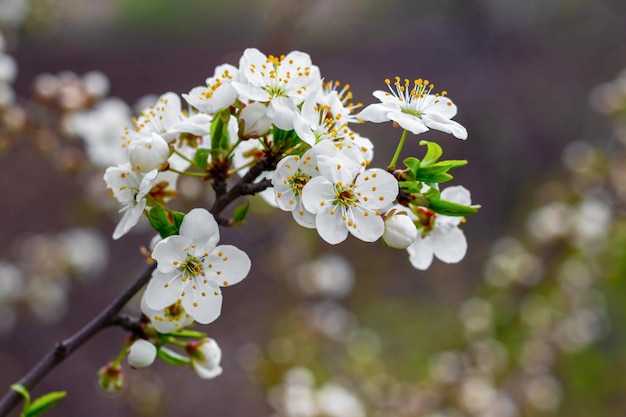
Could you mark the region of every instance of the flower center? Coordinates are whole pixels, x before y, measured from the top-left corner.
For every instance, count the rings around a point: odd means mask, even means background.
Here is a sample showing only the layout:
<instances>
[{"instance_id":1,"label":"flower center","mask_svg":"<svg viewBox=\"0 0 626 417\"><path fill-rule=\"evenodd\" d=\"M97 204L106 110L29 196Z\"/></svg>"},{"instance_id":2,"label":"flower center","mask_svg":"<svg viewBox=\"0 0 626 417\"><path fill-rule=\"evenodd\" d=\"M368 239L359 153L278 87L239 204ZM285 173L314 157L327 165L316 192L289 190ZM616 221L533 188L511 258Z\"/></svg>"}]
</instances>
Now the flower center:
<instances>
[{"instance_id":1,"label":"flower center","mask_svg":"<svg viewBox=\"0 0 626 417\"><path fill-rule=\"evenodd\" d=\"M288 177L288 183L291 188L296 196L301 195L303 187L308 183L311 178L311 176L305 173L298 169L294 175Z\"/></svg>"},{"instance_id":2,"label":"flower center","mask_svg":"<svg viewBox=\"0 0 626 417\"><path fill-rule=\"evenodd\" d=\"M401 108L401 113L409 114L420 118L423 116L425 107L428 107L432 102L437 103L438 99L426 101L426 99L434 88L434 85L427 80L419 79L414 80L412 86L409 79L400 80L400 77L396 76L392 86L391 80L387 79L385 81L390 91L389 95L393 95L402 103ZM440 93L433 94L434 97L442 97L448 94L445 90Z\"/></svg>"},{"instance_id":3,"label":"flower center","mask_svg":"<svg viewBox=\"0 0 626 417\"><path fill-rule=\"evenodd\" d=\"M169 320L176 320L174 321L181 319L184 314L185 314L185 310L184 309L180 303L175 303L164 309L164 316Z\"/></svg>"},{"instance_id":4,"label":"flower center","mask_svg":"<svg viewBox=\"0 0 626 417\"><path fill-rule=\"evenodd\" d=\"M182 273L183 277L188 278L193 278L199 275L204 275L204 271L202 261L198 258L189 253L187 253L185 261L183 261L179 269Z\"/></svg>"},{"instance_id":5,"label":"flower center","mask_svg":"<svg viewBox=\"0 0 626 417\"><path fill-rule=\"evenodd\" d=\"M357 199L351 186L346 187L340 184L335 185L335 199L333 203L336 205L339 205L346 208L352 206L356 205Z\"/></svg>"}]
</instances>

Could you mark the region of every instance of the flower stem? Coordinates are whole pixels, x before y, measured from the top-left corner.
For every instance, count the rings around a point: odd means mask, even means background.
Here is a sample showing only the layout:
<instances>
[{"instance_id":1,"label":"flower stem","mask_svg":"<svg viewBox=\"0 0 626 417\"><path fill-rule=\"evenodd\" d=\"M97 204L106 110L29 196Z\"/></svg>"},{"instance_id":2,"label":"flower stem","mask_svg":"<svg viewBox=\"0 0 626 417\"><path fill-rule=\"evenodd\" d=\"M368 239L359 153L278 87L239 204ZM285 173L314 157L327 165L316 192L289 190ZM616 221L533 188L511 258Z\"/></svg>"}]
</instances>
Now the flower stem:
<instances>
[{"instance_id":1,"label":"flower stem","mask_svg":"<svg viewBox=\"0 0 626 417\"><path fill-rule=\"evenodd\" d=\"M156 263L152 263L144 272L127 290L115 299L88 323L68 338L58 343L42 357L40 361L25 375L16 383L23 386L30 391L40 380L93 336L112 324L112 320L116 317L117 314L140 289L147 283L156 267ZM0 416L6 416L9 411L20 401L21 397L15 390L8 390L0 400Z\"/></svg>"},{"instance_id":2,"label":"flower stem","mask_svg":"<svg viewBox=\"0 0 626 417\"><path fill-rule=\"evenodd\" d=\"M168 170L180 175L184 176L197 177L201 178L205 178L207 175L206 173L202 173L181 171L174 169L170 167Z\"/></svg>"},{"instance_id":3,"label":"flower stem","mask_svg":"<svg viewBox=\"0 0 626 417\"><path fill-rule=\"evenodd\" d=\"M395 166L404 145L408 131L405 129L403 132L395 152L393 157L387 169L391 171L395 170Z\"/></svg>"}]
</instances>

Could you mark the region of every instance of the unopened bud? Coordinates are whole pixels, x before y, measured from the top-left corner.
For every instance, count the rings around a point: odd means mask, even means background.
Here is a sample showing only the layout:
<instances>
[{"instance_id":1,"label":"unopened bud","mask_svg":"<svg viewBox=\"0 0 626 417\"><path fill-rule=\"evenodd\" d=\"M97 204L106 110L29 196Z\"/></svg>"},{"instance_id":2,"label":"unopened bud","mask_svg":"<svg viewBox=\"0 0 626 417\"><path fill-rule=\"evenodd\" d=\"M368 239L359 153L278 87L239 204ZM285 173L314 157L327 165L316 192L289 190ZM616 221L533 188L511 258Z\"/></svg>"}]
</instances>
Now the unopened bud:
<instances>
[{"instance_id":1,"label":"unopened bud","mask_svg":"<svg viewBox=\"0 0 626 417\"><path fill-rule=\"evenodd\" d=\"M140 368L148 366L152 364L155 360L157 354L157 350L155 346L151 343L146 340L141 339L137 340L130 346L127 357L129 365L133 368Z\"/></svg>"},{"instance_id":2,"label":"unopened bud","mask_svg":"<svg viewBox=\"0 0 626 417\"><path fill-rule=\"evenodd\" d=\"M408 215L395 213L385 219L385 229L382 238L387 245L394 248L405 249L413 243L417 237L417 229L411 218Z\"/></svg>"},{"instance_id":3,"label":"unopened bud","mask_svg":"<svg viewBox=\"0 0 626 417\"><path fill-rule=\"evenodd\" d=\"M129 146L129 159L132 167L142 172L148 172L158 168L165 164L169 156L169 145L161 136L153 132L150 137L144 137L134 140Z\"/></svg>"},{"instance_id":4,"label":"unopened bud","mask_svg":"<svg viewBox=\"0 0 626 417\"><path fill-rule=\"evenodd\" d=\"M222 373L222 369L220 365L222 352L216 341L206 337L199 342L190 342L187 348L191 360L190 365L193 370L203 379L209 379L217 377Z\"/></svg>"},{"instance_id":5,"label":"unopened bud","mask_svg":"<svg viewBox=\"0 0 626 417\"><path fill-rule=\"evenodd\" d=\"M239 122L241 135L244 139L261 137L267 133L272 125L272 121L266 115L267 108L263 103L257 102L253 102L245 107L241 112L239 116Z\"/></svg>"},{"instance_id":6,"label":"unopened bud","mask_svg":"<svg viewBox=\"0 0 626 417\"><path fill-rule=\"evenodd\" d=\"M123 376L121 366L118 364L109 363L103 367L98 371L98 382L101 388L110 393L114 393L121 390L123 386Z\"/></svg>"}]
</instances>

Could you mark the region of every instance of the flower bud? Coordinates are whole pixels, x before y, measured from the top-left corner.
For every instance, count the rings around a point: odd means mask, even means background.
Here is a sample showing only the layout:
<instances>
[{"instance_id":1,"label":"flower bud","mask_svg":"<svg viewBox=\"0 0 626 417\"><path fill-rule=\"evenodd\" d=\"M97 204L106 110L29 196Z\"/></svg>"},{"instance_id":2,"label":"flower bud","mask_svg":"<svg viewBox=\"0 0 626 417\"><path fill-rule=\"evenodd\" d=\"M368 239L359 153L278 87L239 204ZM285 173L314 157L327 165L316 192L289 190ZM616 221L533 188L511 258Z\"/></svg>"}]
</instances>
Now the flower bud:
<instances>
[{"instance_id":1,"label":"flower bud","mask_svg":"<svg viewBox=\"0 0 626 417\"><path fill-rule=\"evenodd\" d=\"M153 132L150 137L143 137L133 140L129 146L129 158L132 168L142 172L149 172L162 166L167 160L169 156L169 145L161 136Z\"/></svg>"},{"instance_id":2,"label":"flower bud","mask_svg":"<svg viewBox=\"0 0 626 417\"><path fill-rule=\"evenodd\" d=\"M267 108L263 103L257 102L253 102L245 107L241 112L239 117L240 133L241 137L246 139L249 138L257 138L266 134L269 130L272 124L271 120L266 115Z\"/></svg>"},{"instance_id":3,"label":"flower bud","mask_svg":"<svg viewBox=\"0 0 626 417\"><path fill-rule=\"evenodd\" d=\"M146 340L140 339L134 342L130 347L128 351L127 359L129 364L132 368L140 368L148 366L152 364L155 360L157 354L157 350L155 346L151 343Z\"/></svg>"},{"instance_id":4,"label":"flower bud","mask_svg":"<svg viewBox=\"0 0 626 417\"><path fill-rule=\"evenodd\" d=\"M198 342L190 342L187 348L191 360L190 364L192 369L203 379L209 379L217 377L222 373L222 369L220 365L221 357L221 349L214 339L206 338Z\"/></svg>"},{"instance_id":5,"label":"flower bud","mask_svg":"<svg viewBox=\"0 0 626 417\"><path fill-rule=\"evenodd\" d=\"M390 247L401 249L405 249L413 243L417 237L417 229L411 218L407 215L400 213L395 213L385 219L385 229L382 237L385 243Z\"/></svg>"},{"instance_id":6,"label":"flower bud","mask_svg":"<svg viewBox=\"0 0 626 417\"><path fill-rule=\"evenodd\" d=\"M123 386L123 376L121 366L118 364L114 364L111 362L99 369L97 376L98 376L98 382L101 388L110 393L114 393L120 391Z\"/></svg>"}]
</instances>

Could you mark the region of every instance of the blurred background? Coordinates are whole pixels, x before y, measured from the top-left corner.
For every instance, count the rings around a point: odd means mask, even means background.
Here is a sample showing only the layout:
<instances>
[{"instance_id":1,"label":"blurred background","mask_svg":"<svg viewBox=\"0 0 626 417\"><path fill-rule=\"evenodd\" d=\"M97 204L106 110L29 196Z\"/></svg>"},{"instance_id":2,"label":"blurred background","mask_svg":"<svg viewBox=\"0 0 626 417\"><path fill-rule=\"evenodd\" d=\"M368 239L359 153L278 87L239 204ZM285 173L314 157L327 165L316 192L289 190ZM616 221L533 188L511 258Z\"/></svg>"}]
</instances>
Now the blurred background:
<instances>
[{"instance_id":1,"label":"blurred background","mask_svg":"<svg viewBox=\"0 0 626 417\"><path fill-rule=\"evenodd\" d=\"M456 120L469 130L467 142L429 131L418 138L439 141L450 159L469 159L469 165L457 170L452 185L464 185L483 208L463 226L470 248L463 262L450 266L436 261L427 272L412 269L404 252L351 239L337 246L326 245L315 232L297 227L289 214L269 209L255 198L245 228L222 230L222 242L233 243L250 254L254 269L244 282L227 290L221 319L201 328L222 345L224 375L212 380L200 380L190 370L158 364L143 370L125 368L126 388L116 395L101 392L96 383L96 371L116 355L126 335L116 327L99 334L36 387L35 394L64 389L69 397L47 414L51 416L431 416L620 416L626 413L625 353L626 229L623 218L625 198L626 76L619 74L626 65L626 2L615 0L478 0L425 2L412 0L245 0L226 2L191 0L0 0L0 22L3 28L0 155L0 388L18 380L55 342L73 333L131 282L145 267L140 250L153 236L146 227L116 242L109 239L117 221L116 206L100 182L102 170L84 167L84 146L65 117L95 104L75 91L78 84L95 95L117 97L132 106L150 94L184 93L201 84L222 62L236 65L245 47L256 47L268 55L300 50L309 53L325 79L349 83L356 102L373 103L372 91L382 88L385 77L428 78L458 105ZM373 166L384 167L401 133L389 124L356 126L376 145ZM414 136L404 149L415 156L422 152ZM197 201L197 191L188 190L190 197L181 199L181 206ZM32 112L45 122L33 127ZM138 312L137 299L127 309Z\"/></svg>"}]
</instances>

